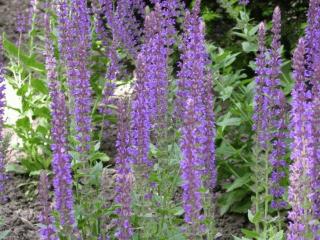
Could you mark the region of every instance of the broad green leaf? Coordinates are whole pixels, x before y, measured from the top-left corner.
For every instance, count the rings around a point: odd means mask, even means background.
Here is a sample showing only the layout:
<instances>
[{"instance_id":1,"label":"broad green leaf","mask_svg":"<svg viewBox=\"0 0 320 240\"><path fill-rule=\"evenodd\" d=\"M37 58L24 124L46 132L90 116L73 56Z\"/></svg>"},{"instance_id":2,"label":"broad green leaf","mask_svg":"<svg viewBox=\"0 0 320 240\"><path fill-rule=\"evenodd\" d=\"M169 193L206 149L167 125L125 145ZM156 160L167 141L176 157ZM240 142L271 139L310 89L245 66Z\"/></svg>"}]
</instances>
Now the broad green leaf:
<instances>
[{"instance_id":1,"label":"broad green leaf","mask_svg":"<svg viewBox=\"0 0 320 240\"><path fill-rule=\"evenodd\" d=\"M257 45L253 43L249 42L243 42L242 45L242 49L247 53L252 52L256 52L257 50Z\"/></svg>"},{"instance_id":2,"label":"broad green leaf","mask_svg":"<svg viewBox=\"0 0 320 240\"><path fill-rule=\"evenodd\" d=\"M39 92L44 94L48 94L48 88L46 84L46 82L45 84L42 80L36 79L31 79L31 85L34 89L35 90Z\"/></svg>"},{"instance_id":3,"label":"broad green leaf","mask_svg":"<svg viewBox=\"0 0 320 240\"><path fill-rule=\"evenodd\" d=\"M19 119L16 121L16 127L19 128L23 129L28 131L29 130L31 129L31 125L30 121L28 117L24 117Z\"/></svg>"}]
</instances>

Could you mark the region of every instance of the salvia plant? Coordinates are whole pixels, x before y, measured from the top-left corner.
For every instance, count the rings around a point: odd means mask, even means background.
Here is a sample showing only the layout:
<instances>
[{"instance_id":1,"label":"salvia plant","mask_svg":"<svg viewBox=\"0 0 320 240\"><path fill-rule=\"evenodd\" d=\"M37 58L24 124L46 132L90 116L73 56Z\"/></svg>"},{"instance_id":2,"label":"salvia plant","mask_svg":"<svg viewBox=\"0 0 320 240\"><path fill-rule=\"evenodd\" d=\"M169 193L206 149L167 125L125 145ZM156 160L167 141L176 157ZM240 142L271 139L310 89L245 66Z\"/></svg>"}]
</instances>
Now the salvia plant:
<instances>
[{"instance_id":1,"label":"salvia plant","mask_svg":"<svg viewBox=\"0 0 320 240\"><path fill-rule=\"evenodd\" d=\"M232 47L223 49L207 40L208 20L215 17L200 0L196 0L189 4L181 0L97 0L93 1L69 0L39 1L30 1L29 13L17 15L18 42L14 43L3 33L2 44L6 59L0 66L0 201L7 205L7 186L11 172L37 176L39 180L38 192L39 212L37 227L39 238L45 240L170 239L174 240L219 239L295 240L320 239L320 157L319 153L320 125L320 0L310 0L305 33L297 42L291 61L286 58L286 46L282 46L284 9L275 6L272 17L256 25L250 17L247 8L254 4L247 0L216 1L237 25L229 33L235 40ZM238 236L226 236L220 222L223 215L232 213L247 215L248 220ZM8 160L5 134L10 128L19 140L10 146L22 154L17 163ZM14 106L5 95L7 85L19 97L19 106ZM18 114L17 119L6 122L6 112ZM10 235L10 231L0 231L0 238Z\"/></svg>"}]
</instances>

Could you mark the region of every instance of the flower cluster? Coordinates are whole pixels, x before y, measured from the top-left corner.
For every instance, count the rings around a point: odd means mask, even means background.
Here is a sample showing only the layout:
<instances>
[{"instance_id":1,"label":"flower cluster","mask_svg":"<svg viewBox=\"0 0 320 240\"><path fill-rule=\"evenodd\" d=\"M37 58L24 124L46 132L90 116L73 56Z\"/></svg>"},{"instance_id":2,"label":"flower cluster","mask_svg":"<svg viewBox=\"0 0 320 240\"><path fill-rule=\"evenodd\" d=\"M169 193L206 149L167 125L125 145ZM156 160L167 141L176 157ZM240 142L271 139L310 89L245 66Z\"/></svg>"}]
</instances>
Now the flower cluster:
<instances>
[{"instance_id":1,"label":"flower cluster","mask_svg":"<svg viewBox=\"0 0 320 240\"><path fill-rule=\"evenodd\" d=\"M181 175L183 182L182 186L183 190L183 204L185 212L184 218L186 223L190 224L190 229L188 230L188 234L193 237L195 237L199 235L201 231L201 223L202 217L201 213L202 205L200 189L202 185L202 163L199 159L198 152L196 151L198 148L198 142L199 142L196 131L201 122L199 122L198 118L201 114L197 108L194 100L190 98L187 100L185 117L184 120L182 130L181 129L182 135L180 145L182 153L182 160L180 165L181 167L182 175Z\"/></svg>"},{"instance_id":2,"label":"flower cluster","mask_svg":"<svg viewBox=\"0 0 320 240\"><path fill-rule=\"evenodd\" d=\"M281 13L279 7L276 7L273 14L273 25L272 29L273 37L270 53L269 74L269 81L267 81L267 90L265 93L270 100L270 116L269 120L272 126L271 127L273 134L271 135L272 141L272 148L269 159L272 167L271 179L271 187L270 191L273 197L273 200L271 206L276 209L284 208L286 206L286 202L282 200L283 196L285 192L285 188L280 185L281 180L285 178L285 171L286 163L285 158L287 145L286 147L287 130L286 123L286 99L280 87L281 61L280 51L281 49L281 44L280 40L281 36Z\"/></svg>"},{"instance_id":3,"label":"flower cluster","mask_svg":"<svg viewBox=\"0 0 320 240\"><path fill-rule=\"evenodd\" d=\"M273 25L272 29L273 39L271 44L271 48L268 52L264 43L266 33L264 24L260 23L258 35L259 44L258 55L256 61L257 66L256 71L257 76L256 78L255 107L255 112L253 117L254 123L253 129L257 132L257 138L260 149L269 154L269 161L272 167L270 179L270 192L273 197L271 207L275 209L280 209L286 207L286 202L282 200L285 192L285 188L279 184L285 177L285 172L286 162L285 158L287 146L286 145L287 134L286 121L286 98L280 87L281 62L281 58L280 54L281 44L280 40L281 36L281 13L279 7L276 7L273 14Z\"/></svg>"},{"instance_id":4,"label":"flower cluster","mask_svg":"<svg viewBox=\"0 0 320 240\"><path fill-rule=\"evenodd\" d=\"M4 69L3 65L4 64L0 63L0 142L3 142L3 136L4 118L4 114L6 102L5 89ZM0 203L2 203L6 201L6 196L4 195L5 189L5 184L7 177L5 173L5 153L1 151L0 152ZM1 46L1 51L2 49L2 44Z\"/></svg>"},{"instance_id":5,"label":"flower cluster","mask_svg":"<svg viewBox=\"0 0 320 240\"><path fill-rule=\"evenodd\" d=\"M115 200L117 204L122 206L116 211L119 216L117 222L118 230L116 234L117 239L122 240L130 240L133 233L130 222L131 212L131 193L133 185L133 175L131 167L132 162L129 154L130 138L128 128L129 130L129 122L128 105L125 99L120 99L117 104L118 108L118 133L116 145L117 149L116 164L117 173L116 184L116 196Z\"/></svg>"},{"instance_id":6,"label":"flower cluster","mask_svg":"<svg viewBox=\"0 0 320 240\"><path fill-rule=\"evenodd\" d=\"M66 99L64 94L57 79L56 64L56 60L54 56L53 47L51 41L47 38L46 45L46 63L47 77L49 82L49 86L51 101L52 129L51 128L52 139L52 143L51 147L53 154L52 169L53 167L54 177L53 182L55 197L55 209L59 214L60 224L70 233L75 231L75 220L73 206L72 181L71 170L71 158L68 152L68 110L66 104Z\"/></svg>"},{"instance_id":7,"label":"flower cluster","mask_svg":"<svg viewBox=\"0 0 320 240\"><path fill-rule=\"evenodd\" d=\"M144 8L145 6L144 1L138 0L133 1L131 0L122 0L118 1L115 8L112 0L99 0L101 6L105 7L105 12L106 20L108 25L111 29L113 40L122 45L133 58L136 58L138 53L141 42L142 31L140 25L139 21L135 14L137 14L144 20Z\"/></svg>"},{"instance_id":8,"label":"flower cluster","mask_svg":"<svg viewBox=\"0 0 320 240\"><path fill-rule=\"evenodd\" d=\"M58 240L58 239L55 234L56 234L55 228L54 228L53 224L53 220L51 214L51 209L49 199L49 188L50 186L47 174L44 170L40 173L39 186L39 198L42 209L39 217L39 221L42 225L39 231L40 239L43 240Z\"/></svg>"},{"instance_id":9,"label":"flower cluster","mask_svg":"<svg viewBox=\"0 0 320 240\"><path fill-rule=\"evenodd\" d=\"M310 183L308 176L308 167L311 162L313 162L314 140L312 129L312 121L314 113L312 103L310 100L311 94L307 89L305 73L305 42L301 39L295 52L293 58L295 85L292 94L293 99L292 102L291 125L291 136L293 140L291 157L293 161L293 163L290 168L290 176L289 199L292 209L289 213L289 218L291 221L287 235L288 240L305 239L308 230L310 211L308 206L309 199L308 199Z\"/></svg>"},{"instance_id":10,"label":"flower cluster","mask_svg":"<svg viewBox=\"0 0 320 240\"><path fill-rule=\"evenodd\" d=\"M177 101L177 115L182 122L182 134L181 147L183 158L181 163L183 184L183 200L185 212L185 221L191 225L191 234L201 231L201 223L200 225L201 215L198 209L201 209L201 199L199 189L202 185L203 177L207 179L205 183L208 188L212 190L215 186L216 182L215 157L214 156L215 151L214 140L215 136L213 106L212 80L207 69L208 61L208 56L205 48L204 31L204 24L199 17L200 7L200 1L196 1L194 8L192 12L187 11L184 25L185 31L183 37L182 51L178 84ZM188 98L188 105L184 104Z\"/></svg>"}]
</instances>

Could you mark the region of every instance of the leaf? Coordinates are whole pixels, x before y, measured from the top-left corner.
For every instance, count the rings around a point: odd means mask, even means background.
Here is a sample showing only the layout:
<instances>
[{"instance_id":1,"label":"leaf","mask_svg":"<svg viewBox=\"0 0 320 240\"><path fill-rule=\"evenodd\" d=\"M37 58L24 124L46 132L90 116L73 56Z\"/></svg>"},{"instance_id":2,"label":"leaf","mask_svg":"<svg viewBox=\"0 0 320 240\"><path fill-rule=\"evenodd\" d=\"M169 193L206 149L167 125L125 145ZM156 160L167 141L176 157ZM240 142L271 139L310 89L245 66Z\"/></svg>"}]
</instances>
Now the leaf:
<instances>
[{"instance_id":1,"label":"leaf","mask_svg":"<svg viewBox=\"0 0 320 240\"><path fill-rule=\"evenodd\" d=\"M258 233L254 231L245 229L241 229L241 231L244 235L245 234L246 237L254 238L255 239L259 238L259 233Z\"/></svg>"},{"instance_id":2,"label":"leaf","mask_svg":"<svg viewBox=\"0 0 320 240\"><path fill-rule=\"evenodd\" d=\"M48 94L48 88L46 84L41 80L37 79L31 79L31 85L34 89L35 90L44 94Z\"/></svg>"},{"instance_id":3,"label":"leaf","mask_svg":"<svg viewBox=\"0 0 320 240\"><path fill-rule=\"evenodd\" d=\"M8 163L6 166L6 172L12 172L20 174L25 174L27 171L28 170L24 167L18 164L14 163Z\"/></svg>"},{"instance_id":4,"label":"leaf","mask_svg":"<svg viewBox=\"0 0 320 240\"><path fill-rule=\"evenodd\" d=\"M17 92L16 91L17 96L24 96L27 92L29 87L27 83L24 84L19 88Z\"/></svg>"},{"instance_id":5,"label":"leaf","mask_svg":"<svg viewBox=\"0 0 320 240\"><path fill-rule=\"evenodd\" d=\"M32 69L33 69L40 72L45 72L45 68L44 64L41 63L36 60L34 56L29 57L27 54L17 47L16 46L15 44L8 40L5 34L3 34L3 46L4 50L8 53L8 55L12 56L18 59L24 64Z\"/></svg>"},{"instance_id":6,"label":"leaf","mask_svg":"<svg viewBox=\"0 0 320 240\"><path fill-rule=\"evenodd\" d=\"M16 127L19 128L23 129L27 131L31 129L31 125L30 121L28 117L24 117L19 119L16 121Z\"/></svg>"},{"instance_id":7,"label":"leaf","mask_svg":"<svg viewBox=\"0 0 320 240\"><path fill-rule=\"evenodd\" d=\"M257 51L257 45L253 43L249 42L243 42L242 44L242 48L246 53L255 52Z\"/></svg>"},{"instance_id":8,"label":"leaf","mask_svg":"<svg viewBox=\"0 0 320 240\"><path fill-rule=\"evenodd\" d=\"M276 240L280 240L284 238L284 234L283 230L282 230L278 232L274 235L273 239Z\"/></svg>"},{"instance_id":9,"label":"leaf","mask_svg":"<svg viewBox=\"0 0 320 240\"><path fill-rule=\"evenodd\" d=\"M234 88L230 86L226 87L224 87L221 92L221 99L224 101L230 98L233 92Z\"/></svg>"},{"instance_id":10,"label":"leaf","mask_svg":"<svg viewBox=\"0 0 320 240\"><path fill-rule=\"evenodd\" d=\"M220 214L223 215L229 210L231 206L237 202L241 201L247 194L247 191L243 189L237 189L237 190L227 193L226 193L220 198L218 202L220 209Z\"/></svg>"},{"instance_id":11,"label":"leaf","mask_svg":"<svg viewBox=\"0 0 320 240\"><path fill-rule=\"evenodd\" d=\"M256 214L253 215L252 211L249 209L248 212L248 218L251 223L259 223L261 220L262 214L259 210Z\"/></svg>"},{"instance_id":12,"label":"leaf","mask_svg":"<svg viewBox=\"0 0 320 240\"><path fill-rule=\"evenodd\" d=\"M11 230L6 230L1 232L0 233L0 240L3 240L9 235L10 231Z\"/></svg>"},{"instance_id":13,"label":"leaf","mask_svg":"<svg viewBox=\"0 0 320 240\"><path fill-rule=\"evenodd\" d=\"M249 173L241 177L236 179L227 189L227 192L230 192L236 189L241 187L249 182L251 177Z\"/></svg>"},{"instance_id":14,"label":"leaf","mask_svg":"<svg viewBox=\"0 0 320 240\"><path fill-rule=\"evenodd\" d=\"M33 109L34 115L38 117L42 117L46 119L50 119L51 115L50 111L48 107L42 107L40 108L35 108Z\"/></svg>"},{"instance_id":15,"label":"leaf","mask_svg":"<svg viewBox=\"0 0 320 240\"><path fill-rule=\"evenodd\" d=\"M223 120L217 123L217 125L222 127L222 131L224 131L224 129L228 126L239 126L241 123L241 118L233 118L232 119L231 114L229 111L223 118Z\"/></svg>"}]
</instances>

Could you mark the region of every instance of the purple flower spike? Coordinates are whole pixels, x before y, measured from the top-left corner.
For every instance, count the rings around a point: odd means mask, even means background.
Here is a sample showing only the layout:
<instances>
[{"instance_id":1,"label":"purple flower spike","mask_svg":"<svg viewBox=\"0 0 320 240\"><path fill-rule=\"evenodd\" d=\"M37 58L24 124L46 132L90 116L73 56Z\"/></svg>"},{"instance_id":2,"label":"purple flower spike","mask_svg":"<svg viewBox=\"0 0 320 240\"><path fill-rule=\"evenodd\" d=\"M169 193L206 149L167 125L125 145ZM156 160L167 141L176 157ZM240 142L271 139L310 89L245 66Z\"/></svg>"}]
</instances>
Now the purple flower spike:
<instances>
[{"instance_id":1,"label":"purple flower spike","mask_svg":"<svg viewBox=\"0 0 320 240\"><path fill-rule=\"evenodd\" d=\"M169 33L166 25L165 19L162 14L162 10L160 5L156 3L155 10L145 17L145 42L142 47L142 51L141 53L144 57L146 72L145 79L148 90L148 96L150 115L153 125L153 129L158 133L166 128L166 120L168 104L167 102L168 90L168 57L169 53L168 42Z\"/></svg>"},{"instance_id":2,"label":"purple flower spike","mask_svg":"<svg viewBox=\"0 0 320 240\"><path fill-rule=\"evenodd\" d=\"M137 61L137 78L134 89L134 97L132 101L131 110L131 116L132 142L130 151L133 159L133 162L138 165L144 165L151 166L152 164L148 157L149 152L150 148L150 137L151 125L149 105L148 96L148 92L145 75L147 76L145 60L143 55L139 54Z\"/></svg>"},{"instance_id":3,"label":"purple flower spike","mask_svg":"<svg viewBox=\"0 0 320 240\"><path fill-rule=\"evenodd\" d=\"M69 233L76 231L75 225L75 221L73 205L72 185L71 166L71 158L68 152L68 140L67 142L68 134L68 113L65 96L61 89L60 85L57 79L56 66L56 61L51 41L47 37L46 42L46 63L47 77L49 82L49 86L51 101L52 129L51 128L52 139L52 143L51 147L53 154L52 169L53 167L54 177L53 182L55 197L55 208L58 213L61 226Z\"/></svg>"},{"instance_id":4,"label":"purple flower spike","mask_svg":"<svg viewBox=\"0 0 320 240\"><path fill-rule=\"evenodd\" d=\"M90 83L90 72L87 65L88 65L89 51L91 42L90 37L90 23L89 12L86 1L78 0L72 0L69 7L67 0L58 0L58 7L59 29L59 45L62 58L66 64L66 68L68 83L71 95L71 101L74 106L71 110L75 123L75 129L77 133L76 138L78 142L77 150L81 153L82 160L86 159L85 153L90 149L91 131L91 119L92 95Z\"/></svg>"},{"instance_id":5,"label":"purple flower spike","mask_svg":"<svg viewBox=\"0 0 320 240\"><path fill-rule=\"evenodd\" d=\"M206 141L204 144L205 148L204 152L205 154L204 159L207 179L205 183L207 188L213 193L214 188L216 187L217 179L217 173L215 157L215 139L216 135L215 122L214 108L213 87L213 82L211 74L208 73L206 78L205 87L206 91L204 96L205 112L205 137Z\"/></svg>"},{"instance_id":6,"label":"purple flower spike","mask_svg":"<svg viewBox=\"0 0 320 240\"><path fill-rule=\"evenodd\" d=\"M280 40L281 36L281 15L280 8L276 7L273 14L273 25L272 29L273 37L271 48L269 67L269 77L270 81L267 81L267 89L268 87L267 96L270 101L269 122L271 123L272 141L272 149L269 158L270 163L272 167L272 170L270 182L271 183L270 192L273 197L271 204L271 207L278 209L282 208L286 206L286 202L282 200L285 191L284 187L280 185L281 180L285 178L285 171L286 163L285 158L287 146L286 143L287 134L286 119L286 99L280 87L281 61L281 57L280 53L281 49L281 44Z\"/></svg>"},{"instance_id":7,"label":"purple flower spike","mask_svg":"<svg viewBox=\"0 0 320 240\"><path fill-rule=\"evenodd\" d=\"M5 87L4 69L3 64L1 61L0 66L0 140L2 143L3 139L4 117L4 113L6 104ZM5 171L5 153L1 151L0 152L0 203L2 203L6 201L7 200L5 195L4 194L5 190L5 186L7 178ZM1 43L0 48L2 51L2 45Z\"/></svg>"},{"instance_id":8,"label":"purple flower spike","mask_svg":"<svg viewBox=\"0 0 320 240\"><path fill-rule=\"evenodd\" d=\"M39 217L39 221L42 225L39 231L40 239L43 240L58 240L55 229L53 225L53 219L51 215L51 209L49 199L49 191L50 183L49 183L47 174L44 170L40 173L39 186L39 199L42 209Z\"/></svg>"},{"instance_id":9,"label":"purple flower spike","mask_svg":"<svg viewBox=\"0 0 320 240\"><path fill-rule=\"evenodd\" d=\"M308 17L306 31L305 43L306 45L306 76L309 80L312 77L314 69L314 57L319 54L319 43L320 23L320 8L319 1L317 0L310 0L309 3Z\"/></svg>"},{"instance_id":10,"label":"purple flower spike","mask_svg":"<svg viewBox=\"0 0 320 240\"><path fill-rule=\"evenodd\" d=\"M116 83L114 82L119 79L119 75L121 71L120 59L119 58L116 47L117 44L113 41L112 44L108 50L109 66L105 76L106 80L103 92L103 97L101 103L100 112L104 115L111 115L112 113L112 109L108 106L114 104L114 92L116 87ZM103 123L105 128L109 127L110 122L106 119L104 123Z\"/></svg>"},{"instance_id":11,"label":"purple flower spike","mask_svg":"<svg viewBox=\"0 0 320 240\"><path fill-rule=\"evenodd\" d=\"M186 223L189 224L188 231L190 238L199 236L201 229L201 221L202 217L200 212L202 208L202 205L200 189L202 185L202 163L199 159L198 153L197 151L199 142L198 142L196 129L198 128L199 122L198 117L200 113L195 103L192 99L188 99L186 105L186 111L184 120L181 132L182 132L182 136L180 146L182 152L181 171L181 175L183 182L182 186L183 192L183 204L185 212L184 218Z\"/></svg>"},{"instance_id":12,"label":"purple flower spike","mask_svg":"<svg viewBox=\"0 0 320 240\"><path fill-rule=\"evenodd\" d=\"M199 124L196 129L199 146L195 151L197 151L199 162L200 160L205 167L208 180L206 184L209 189L215 188L216 176L214 153L215 152L214 145L215 128L214 123L213 104L212 85L207 68L209 61L205 46L204 29L204 24L198 15L200 7L200 1L196 1L195 7L191 13L187 10L185 22L185 31L183 37L183 43L181 49L182 50L180 66L181 70L178 74L178 88L176 104L176 113L181 122L187 116L183 116L187 111L185 103L186 99L192 99L199 113Z\"/></svg>"},{"instance_id":13,"label":"purple flower spike","mask_svg":"<svg viewBox=\"0 0 320 240\"><path fill-rule=\"evenodd\" d=\"M287 240L307 239L306 234L308 233L310 216L309 201L310 181L308 177L308 172L309 164L313 161L314 143L314 139L312 131L313 108L312 103L310 100L311 94L307 90L305 72L305 44L304 40L300 39L297 49L295 51L293 59L295 85L292 94L291 131L291 135L293 142L291 147L292 151L291 156L293 162L290 168L289 202L292 208L288 216L291 221L288 228Z\"/></svg>"},{"instance_id":14,"label":"purple flower spike","mask_svg":"<svg viewBox=\"0 0 320 240\"><path fill-rule=\"evenodd\" d=\"M264 93L265 85L267 81L267 68L266 53L265 38L266 32L265 25L262 21L259 26L258 37L258 55L256 59L256 76L255 81L256 85L255 89L254 106L254 113L253 118L254 124L252 129L256 131L257 135L258 142L261 148L266 149L267 147L267 143L270 139L268 131L264 131L268 128L268 122L266 117L268 108L266 103L268 100Z\"/></svg>"},{"instance_id":15,"label":"purple flower spike","mask_svg":"<svg viewBox=\"0 0 320 240\"><path fill-rule=\"evenodd\" d=\"M133 186L133 175L131 167L132 162L130 157L129 150L130 142L129 129L129 122L128 105L126 100L119 99L118 105L118 135L116 145L117 149L116 164L117 173L116 184L116 195L115 202L121 206L117 211L118 217L117 224L118 230L116 234L117 239L122 240L127 240L131 239L133 232L130 222L131 214L131 194Z\"/></svg>"}]
</instances>

